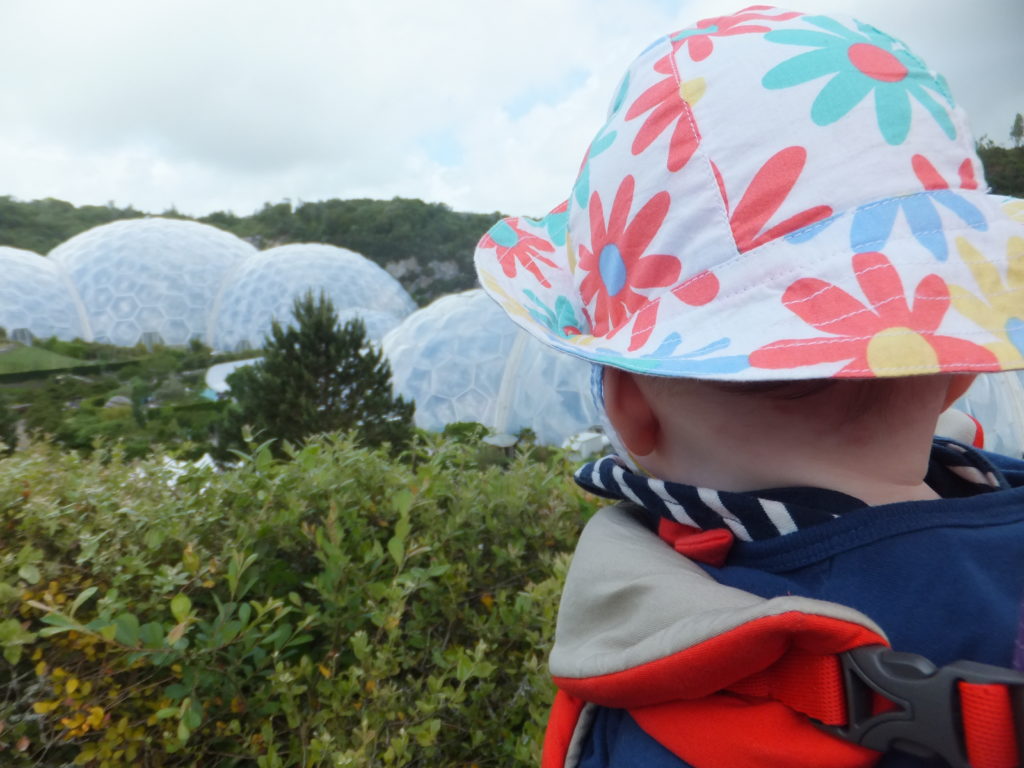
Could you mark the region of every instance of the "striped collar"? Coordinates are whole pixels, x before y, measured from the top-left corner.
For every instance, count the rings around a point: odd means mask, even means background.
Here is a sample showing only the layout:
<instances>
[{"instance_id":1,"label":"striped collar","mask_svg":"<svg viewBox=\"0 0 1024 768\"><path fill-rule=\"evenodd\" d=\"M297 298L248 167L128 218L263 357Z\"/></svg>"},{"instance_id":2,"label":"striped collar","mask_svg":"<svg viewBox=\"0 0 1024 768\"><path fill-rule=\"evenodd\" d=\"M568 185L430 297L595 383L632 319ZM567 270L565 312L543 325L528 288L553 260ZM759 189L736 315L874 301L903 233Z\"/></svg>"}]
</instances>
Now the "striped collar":
<instances>
[{"instance_id":1,"label":"striped collar","mask_svg":"<svg viewBox=\"0 0 1024 768\"><path fill-rule=\"evenodd\" d=\"M740 541L769 539L832 520L844 513L867 506L860 500L840 492L818 488L792 487L741 493L720 491L650 478L631 472L617 456L611 455L585 465L575 473L575 480L584 489L605 498L632 501L656 517L663 517L681 524L701 529L726 528ZM969 447L951 440L935 438L926 482L944 498L961 497L1011 487L1003 475L983 454Z\"/></svg>"}]
</instances>

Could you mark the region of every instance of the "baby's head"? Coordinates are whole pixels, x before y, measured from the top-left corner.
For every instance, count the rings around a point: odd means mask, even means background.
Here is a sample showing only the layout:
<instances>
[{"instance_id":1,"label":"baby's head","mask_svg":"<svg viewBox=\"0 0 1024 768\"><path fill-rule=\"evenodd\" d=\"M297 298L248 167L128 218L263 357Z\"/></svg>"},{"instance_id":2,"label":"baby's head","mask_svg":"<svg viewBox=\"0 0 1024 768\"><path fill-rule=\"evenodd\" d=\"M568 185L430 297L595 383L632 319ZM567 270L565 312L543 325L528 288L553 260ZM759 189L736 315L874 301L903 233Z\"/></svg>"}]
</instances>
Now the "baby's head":
<instances>
[{"instance_id":1,"label":"baby's head","mask_svg":"<svg viewBox=\"0 0 1024 768\"><path fill-rule=\"evenodd\" d=\"M733 15L704 21L654 42L631 66L617 89L606 121L589 147L568 200L542 219L510 218L494 226L481 241L475 258L481 283L518 323L549 345L601 366L646 376L698 380L661 385L676 401L700 392L703 403L728 399L812 411L836 398L860 402L866 392L886 395L877 402L945 403L952 379L942 376L1024 368L1024 202L989 196L964 114L953 102L944 81L898 41L859 21L757 6ZM793 400L709 382L810 381L838 382ZM905 379L865 388L843 380Z\"/></svg>"},{"instance_id":2,"label":"baby's head","mask_svg":"<svg viewBox=\"0 0 1024 768\"><path fill-rule=\"evenodd\" d=\"M926 473L930 446L938 415L968 388L974 376L940 375L863 380L835 379L757 383L658 378L608 368L603 371L602 401L622 452L647 473L666 480L736 492L778 487L815 485L842 491L875 504L895 500L894 493L912 499Z\"/></svg>"}]
</instances>

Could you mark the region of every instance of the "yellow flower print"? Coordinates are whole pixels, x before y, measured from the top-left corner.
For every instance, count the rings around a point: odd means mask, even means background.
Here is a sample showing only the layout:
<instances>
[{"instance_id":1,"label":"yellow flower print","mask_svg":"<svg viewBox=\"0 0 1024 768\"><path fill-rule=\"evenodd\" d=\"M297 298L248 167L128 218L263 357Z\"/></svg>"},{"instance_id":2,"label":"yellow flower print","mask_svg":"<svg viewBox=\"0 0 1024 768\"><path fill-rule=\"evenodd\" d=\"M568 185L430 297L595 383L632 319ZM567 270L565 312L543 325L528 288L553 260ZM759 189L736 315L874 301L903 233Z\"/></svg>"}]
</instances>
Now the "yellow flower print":
<instances>
[{"instance_id":1,"label":"yellow flower print","mask_svg":"<svg viewBox=\"0 0 1024 768\"><path fill-rule=\"evenodd\" d=\"M1005 364L1021 362L1024 358L1024 237L1011 237L1007 244L1007 272L1004 280L996 266L989 261L965 238L959 237L956 241L956 246L961 258L970 270L982 292L984 299L980 298L962 286L950 285L952 301L956 310L982 327L992 332L1000 340L986 346Z\"/></svg>"},{"instance_id":2,"label":"yellow flower print","mask_svg":"<svg viewBox=\"0 0 1024 768\"><path fill-rule=\"evenodd\" d=\"M1010 218L1020 222L1024 222L1024 200L1010 200L1002 205L1003 212Z\"/></svg>"},{"instance_id":3,"label":"yellow flower print","mask_svg":"<svg viewBox=\"0 0 1024 768\"><path fill-rule=\"evenodd\" d=\"M494 295L498 298L502 306L508 314L528 318L529 314L522 304L511 297L502 287L498 280L488 272L480 269L480 278L483 285Z\"/></svg>"}]
</instances>

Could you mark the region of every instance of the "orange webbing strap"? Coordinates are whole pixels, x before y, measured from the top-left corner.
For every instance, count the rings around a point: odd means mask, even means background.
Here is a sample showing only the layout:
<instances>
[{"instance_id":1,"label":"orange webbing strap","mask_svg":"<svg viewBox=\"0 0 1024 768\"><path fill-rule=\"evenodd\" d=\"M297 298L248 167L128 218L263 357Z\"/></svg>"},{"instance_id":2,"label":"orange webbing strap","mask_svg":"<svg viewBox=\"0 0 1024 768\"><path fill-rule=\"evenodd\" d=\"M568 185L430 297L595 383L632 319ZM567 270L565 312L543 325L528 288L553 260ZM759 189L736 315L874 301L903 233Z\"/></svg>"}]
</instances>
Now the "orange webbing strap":
<instances>
[{"instance_id":1,"label":"orange webbing strap","mask_svg":"<svg viewBox=\"0 0 1024 768\"><path fill-rule=\"evenodd\" d=\"M767 669L733 684L728 690L743 695L776 700L799 712L827 725L844 725L847 721L845 692L839 657L835 655L822 655L792 650Z\"/></svg>"},{"instance_id":2,"label":"orange webbing strap","mask_svg":"<svg viewBox=\"0 0 1024 768\"><path fill-rule=\"evenodd\" d=\"M960 694L963 723L968 758L972 768L1015 768L1019 765L1018 748L1018 738L1015 732L1013 708L1009 689L1005 685L993 684L974 684L961 681L958 685Z\"/></svg>"},{"instance_id":3,"label":"orange webbing strap","mask_svg":"<svg viewBox=\"0 0 1024 768\"><path fill-rule=\"evenodd\" d=\"M849 724L850 715L847 711L848 694L839 655L817 655L793 650L771 667L730 686L729 690L740 695L777 701L825 725L844 726ZM1021 766L1013 705L1009 686L997 683L973 683L960 680L956 685L959 693L965 750L968 763L972 768L1017 768ZM873 691L870 712L874 715L903 708Z\"/></svg>"}]
</instances>

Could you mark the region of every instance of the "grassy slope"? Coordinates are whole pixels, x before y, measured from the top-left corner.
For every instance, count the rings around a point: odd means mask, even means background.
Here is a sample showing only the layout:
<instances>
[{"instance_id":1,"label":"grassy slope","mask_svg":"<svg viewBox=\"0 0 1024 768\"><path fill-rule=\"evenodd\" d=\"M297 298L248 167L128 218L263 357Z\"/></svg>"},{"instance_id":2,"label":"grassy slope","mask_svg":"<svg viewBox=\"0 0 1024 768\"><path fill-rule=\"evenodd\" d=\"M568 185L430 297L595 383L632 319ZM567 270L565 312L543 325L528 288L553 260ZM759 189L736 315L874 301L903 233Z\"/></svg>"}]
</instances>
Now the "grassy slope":
<instances>
[{"instance_id":1,"label":"grassy slope","mask_svg":"<svg viewBox=\"0 0 1024 768\"><path fill-rule=\"evenodd\" d=\"M0 374L25 372L39 370L49 370L88 365L88 361L73 358L38 348L15 345L5 349L0 346Z\"/></svg>"}]
</instances>

